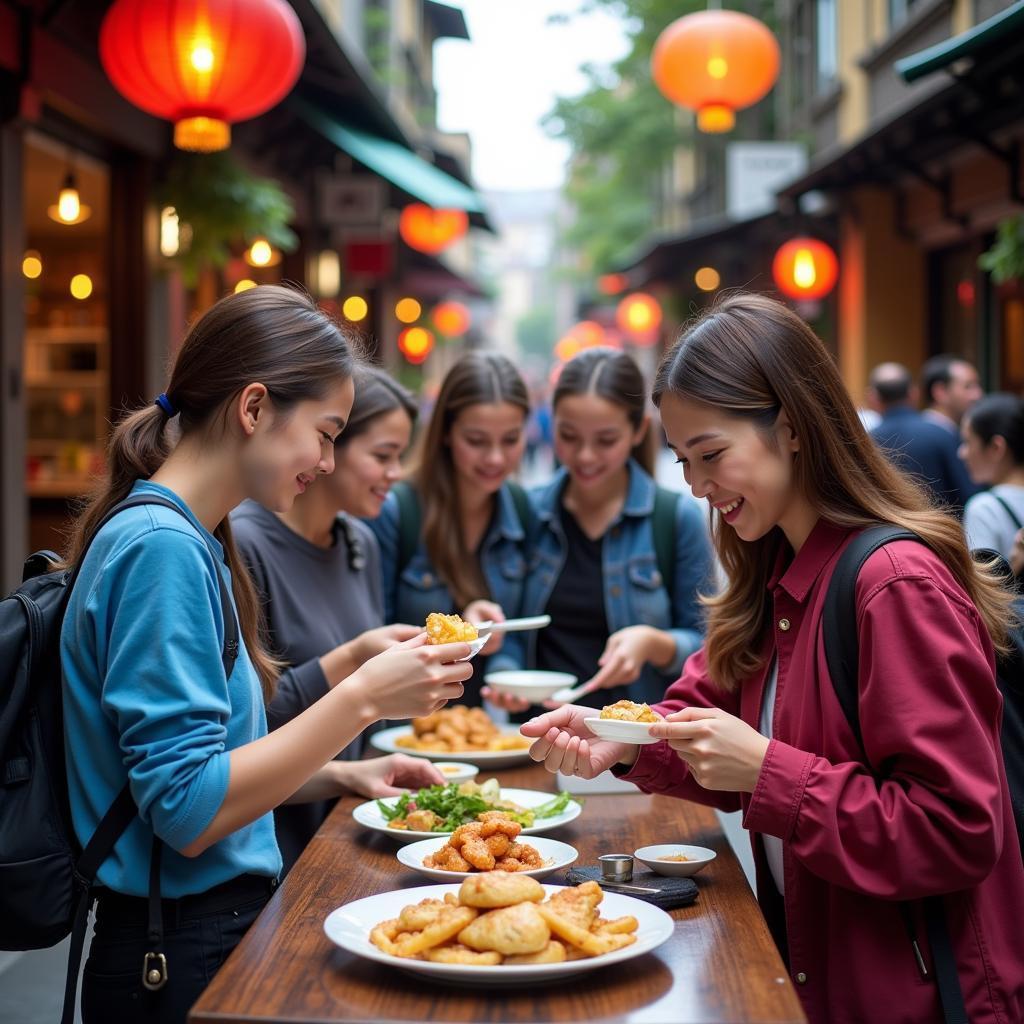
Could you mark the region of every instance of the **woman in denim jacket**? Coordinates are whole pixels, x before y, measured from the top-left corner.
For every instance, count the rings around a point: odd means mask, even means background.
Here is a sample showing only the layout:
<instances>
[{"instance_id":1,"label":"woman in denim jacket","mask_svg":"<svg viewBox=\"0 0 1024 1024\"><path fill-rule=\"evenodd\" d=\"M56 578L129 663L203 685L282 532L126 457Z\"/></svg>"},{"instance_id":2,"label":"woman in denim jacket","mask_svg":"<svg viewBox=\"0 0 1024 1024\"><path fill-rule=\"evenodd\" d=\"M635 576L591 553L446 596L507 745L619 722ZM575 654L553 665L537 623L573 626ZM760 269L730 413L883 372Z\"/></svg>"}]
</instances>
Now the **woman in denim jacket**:
<instances>
[{"instance_id":1,"label":"woman in denim jacket","mask_svg":"<svg viewBox=\"0 0 1024 1024\"><path fill-rule=\"evenodd\" d=\"M507 479L519 466L525 443L525 424L529 409L528 392L512 361L494 352L470 352L451 368L443 383L408 483L397 485L389 495L378 518L367 521L380 542L385 614L387 622L423 623L428 613L460 610L469 621L501 620L519 613L526 570L524 514L527 504L524 493ZM479 683L467 685L465 704L480 704ZM501 636L496 634L483 650L488 656L501 647Z\"/></svg>"},{"instance_id":2,"label":"woman in denim jacket","mask_svg":"<svg viewBox=\"0 0 1024 1024\"><path fill-rule=\"evenodd\" d=\"M592 693L581 701L598 707L625 698L640 701L660 700L669 682L679 675L684 660L703 643L699 592L711 586L711 548L701 508L682 495L672 493L672 580L666 583L656 555L655 528L656 483L646 469L643 449L648 427L643 378L635 362L625 353L598 347L579 354L565 366L554 394L555 453L563 467L550 483L530 493L535 521L530 569L524 591L523 614L551 613L553 623L541 632L508 637L500 661L569 672L586 681ZM509 709L521 709L522 703L484 694Z\"/></svg>"}]
</instances>

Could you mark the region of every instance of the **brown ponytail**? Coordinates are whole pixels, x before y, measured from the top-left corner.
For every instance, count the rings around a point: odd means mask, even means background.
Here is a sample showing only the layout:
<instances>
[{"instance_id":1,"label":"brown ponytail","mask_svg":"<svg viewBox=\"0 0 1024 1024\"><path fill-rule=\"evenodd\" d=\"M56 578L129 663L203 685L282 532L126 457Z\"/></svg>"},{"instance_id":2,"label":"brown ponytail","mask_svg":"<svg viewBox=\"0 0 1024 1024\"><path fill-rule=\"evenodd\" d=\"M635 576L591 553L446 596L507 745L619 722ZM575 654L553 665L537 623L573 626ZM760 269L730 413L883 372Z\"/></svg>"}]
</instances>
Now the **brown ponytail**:
<instances>
[{"instance_id":1,"label":"brown ponytail","mask_svg":"<svg viewBox=\"0 0 1024 1024\"><path fill-rule=\"evenodd\" d=\"M356 365L355 344L315 304L309 296L288 287L265 285L222 298L195 323L178 353L165 395L177 414L173 428L166 411L156 404L129 413L114 429L107 447L108 476L87 501L71 531L65 563L76 564L87 540L108 511L129 494L136 481L150 479L172 451L178 437L209 430L225 417L229 402L254 380L264 384L276 410L285 414L299 402L321 398L339 381L352 377ZM262 610L253 581L234 543L227 516L212 532L222 544L231 578L242 638L261 681L264 697L269 700L282 666L265 649Z\"/></svg>"}]
</instances>

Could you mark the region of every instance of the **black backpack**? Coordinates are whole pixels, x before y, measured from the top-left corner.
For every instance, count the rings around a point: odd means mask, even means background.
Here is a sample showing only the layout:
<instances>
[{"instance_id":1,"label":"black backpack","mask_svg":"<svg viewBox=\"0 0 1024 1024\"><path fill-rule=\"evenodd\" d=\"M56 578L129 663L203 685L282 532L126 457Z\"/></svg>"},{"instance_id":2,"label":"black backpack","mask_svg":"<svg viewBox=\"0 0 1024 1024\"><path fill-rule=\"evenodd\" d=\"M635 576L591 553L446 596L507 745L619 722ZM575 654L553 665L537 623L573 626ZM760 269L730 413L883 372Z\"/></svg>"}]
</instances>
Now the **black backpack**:
<instances>
[{"instance_id":1,"label":"black backpack","mask_svg":"<svg viewBox=\"0 0 1024 1024\"><path fill-rule=\"evenodd\" d=\"M50 551L36 552L26 561L22 584L0 603L0 950L23 950L50 947L73 932L64 1020L73 1009L74 994L95 874L137 813L127 782L105 815L83 851L78 844L71 821L65 763L60 636L68 599L86 552L99 529L123 510L144 505L159 505L185 515L175 503L158 496L140 495L122 500L104 518L89 539L74 570L47 571L59 558ZM238 630L228 590L219 575L225 638L222 663L229 677L238 653ZM158 863L160 843L154 840L154 860Z\"/></svg>"},{"instance_id":2,"label":"black backpack","mask_svg":"<svg viewBox=\"0 0 1024 1024\"><path fill-rule=\"evenodd\" d=\"M867 558L879 548L892 541L906 539L924 543L918 535L901 527L886 525L865 529L850 542L840 557L827 589L822 618L824 649L832 684L845 716L859 743L863 746L858 707L858 678L859 650L855 590L857 577ZM997 664L997 683L1004 699L1001 745L1018 835L1024 851L1024 627L1018 625L1011 633L1011 651ZM923 900L937 983L947 1024L967 1021L955 960L940 896ZM928 975L912 930L909 912L905 904L900 906L923 975ZM1024 623L1024 599L1016 598L1016 611ZM986 551L973 554L986 560L996 553ZM1009 586L1012 575L1007 565L1004 573Z\"/></svg>"}]
</instances>

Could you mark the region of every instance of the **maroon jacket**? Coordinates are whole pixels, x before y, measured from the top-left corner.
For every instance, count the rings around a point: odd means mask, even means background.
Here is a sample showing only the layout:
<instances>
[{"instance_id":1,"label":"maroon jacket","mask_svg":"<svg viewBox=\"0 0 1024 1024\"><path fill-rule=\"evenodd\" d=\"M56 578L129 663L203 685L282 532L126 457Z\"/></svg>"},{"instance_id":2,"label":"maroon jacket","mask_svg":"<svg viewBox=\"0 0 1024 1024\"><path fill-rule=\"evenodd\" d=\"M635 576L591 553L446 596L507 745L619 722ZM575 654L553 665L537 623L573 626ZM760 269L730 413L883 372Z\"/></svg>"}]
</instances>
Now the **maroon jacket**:
<instances>
[{"instance_id":1,"label":"maroon jacket","mask_svg":"<svg viewBox=\"0 0 1024 1024\"><path fill-rule=\"evenodd\" d=\"M942 892L971 1024L1020 1024L1024 1019L1024 873L999 746L1001 698L995 684L991 641L974 606L939 558L918 542L896 541L869 557L857 581L857 610L860 640L860 716L865 748L860 750L830 684L819 625L827 584L851 532L820 521L789 566L781 559L769 584L773 629L765 670L730 694L718 689L708 677L703 650L692 656L658 708L666 714L689 705L718 706L758 728L764 685L773 649L780 664L771 740L754 794L705 791L665 742L643 747L627 777L645 791L674 795L730 810L741 809L754 846L760 902L775 935L788 943L790 973L812 1024L921 1024L942 1020L936 986L919 975L898 903ZM758 834L783 839L785 899L779 900ZM920 903L912 903L917 935L927 962L931 961Z\"/></svg>"}]
</instances>

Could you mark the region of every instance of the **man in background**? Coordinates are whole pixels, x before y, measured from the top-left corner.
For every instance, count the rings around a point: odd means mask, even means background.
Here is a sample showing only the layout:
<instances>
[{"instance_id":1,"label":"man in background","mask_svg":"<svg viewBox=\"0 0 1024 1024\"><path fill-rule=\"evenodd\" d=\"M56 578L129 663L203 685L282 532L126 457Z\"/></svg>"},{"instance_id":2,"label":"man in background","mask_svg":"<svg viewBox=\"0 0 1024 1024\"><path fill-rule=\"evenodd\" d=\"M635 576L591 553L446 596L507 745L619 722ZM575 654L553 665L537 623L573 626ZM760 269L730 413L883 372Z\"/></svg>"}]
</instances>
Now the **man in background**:
<instances>
[{"instance_id":1,"label":"man in background","mask_svg":"<svg viewBox=\"0 0 1024 1024\"><path fill-rule=\"evenodd\" d=\"M883 363L871 371L868 388L871 402L882 414L881 423L869 433L889 459L900 469L916 477L931 490L937 502L950 507L956 515L962 516L964 504L974 488L958 455L959 439L957 432L934 422L916 409L918 392L908 368L896 363Z\"/></svg>"},{"instance_id":2,"label":"man in background","mask_svg":"<svg viewBox=\"0 0 1024 1024\"><path fill-rule=\"evenodd\" d=\"M960 357L949 355L938 355L926 361L921 371L921 387L925 408L923 415L928 420L954 434L959 441L960 424L965 413L983 395L978 372L971 363Z\"/></svg>"}]
</instances>

